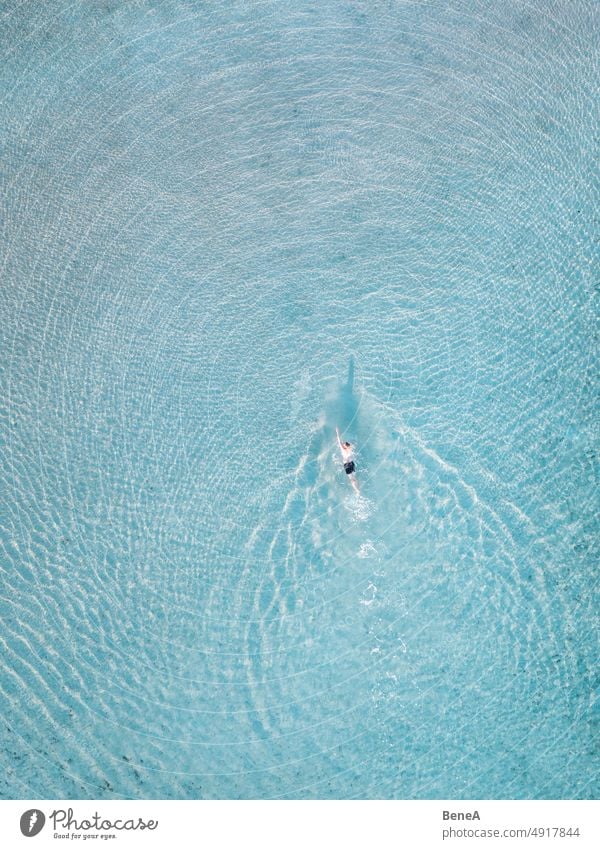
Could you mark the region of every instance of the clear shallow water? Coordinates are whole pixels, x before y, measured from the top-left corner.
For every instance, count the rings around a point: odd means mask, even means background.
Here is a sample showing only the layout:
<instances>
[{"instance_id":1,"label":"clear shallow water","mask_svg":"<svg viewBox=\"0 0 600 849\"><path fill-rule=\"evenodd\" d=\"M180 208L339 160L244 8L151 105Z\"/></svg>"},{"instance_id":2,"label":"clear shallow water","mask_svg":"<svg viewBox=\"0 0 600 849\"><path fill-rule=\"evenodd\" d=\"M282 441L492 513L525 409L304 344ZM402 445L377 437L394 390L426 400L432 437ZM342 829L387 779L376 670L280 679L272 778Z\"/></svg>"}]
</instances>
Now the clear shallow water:
<instances>
[{"instance_id":1,"label":"clear shallow water","mask_svg":"<svg viewBox=\"0 0 600 849\"><path fill-rule=\"evenodd\" d=\"M0 31L2 40L2 479L1 546L0 795L7 797L589 798L597 794L597 434L592 417L596 370L593 233L597 225L597 7L592 3L239 3L220 8L170 1L159 3L3 3ZM357 445L361 499L353 497L335 453L335 424Z\"/></svg>"}]
</instances>

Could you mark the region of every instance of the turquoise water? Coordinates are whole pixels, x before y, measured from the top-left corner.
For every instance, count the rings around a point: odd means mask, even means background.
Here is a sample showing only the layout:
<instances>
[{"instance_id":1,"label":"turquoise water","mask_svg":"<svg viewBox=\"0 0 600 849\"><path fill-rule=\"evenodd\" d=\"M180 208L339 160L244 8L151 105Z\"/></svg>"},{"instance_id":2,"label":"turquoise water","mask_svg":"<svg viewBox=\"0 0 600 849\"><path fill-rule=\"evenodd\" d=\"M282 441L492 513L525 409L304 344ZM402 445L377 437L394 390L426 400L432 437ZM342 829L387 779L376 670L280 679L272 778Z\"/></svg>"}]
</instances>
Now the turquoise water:
<instances>
[{"instance_id":1,"label":"turquoise water","mask_svg":"<svg viewBox=\"0 0 600 849\"><path fill-rule=\"evenodd\" d=\"M1 5L2 79L1 329L0 698L0 795L10 798L589 798L598 794L597 549L597 333L593 267L598 218L598 6L585 0L385 2L15 2ZM336 424L356 446L360 498L347 485L335 443Z\"/></svg>"}]
</instances>

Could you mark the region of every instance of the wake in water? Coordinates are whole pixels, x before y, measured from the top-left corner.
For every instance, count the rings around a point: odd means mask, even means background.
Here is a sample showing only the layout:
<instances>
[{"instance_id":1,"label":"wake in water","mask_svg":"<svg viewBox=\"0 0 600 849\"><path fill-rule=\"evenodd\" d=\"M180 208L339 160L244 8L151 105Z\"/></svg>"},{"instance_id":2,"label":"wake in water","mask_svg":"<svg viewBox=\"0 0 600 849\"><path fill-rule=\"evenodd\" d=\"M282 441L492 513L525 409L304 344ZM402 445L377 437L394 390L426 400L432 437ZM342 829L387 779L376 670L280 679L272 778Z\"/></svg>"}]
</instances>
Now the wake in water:
<instances>
[{"instance_id":1,"label":"wake in water","mask_svg":"<svg viewBox=\"0 0 600 849\"><path fill-rule=\"evenodd\" d=\"M367 561L387 560L395 555L412 533L410 509L411 498L410 485L418 476L408 460L403 438L384 404L355 384L355 363L351 357L346 375L340 380L332 380L327 388L321 413L313 424L303 453L285 476L273 481L272 488L258 507L261 515L244 548L249 563L262 562L257 615L284 613L293 605L294 588L308 579L332 575L338 567L357 569L360 576ZM360 488L359 494L349 485L337 444L336 425L345 440L352 442Z\"/></svg>"},{"instance_id":2,"label":"wake in water","mask_svg":"<svg viewBox=\"0 0 600 849\"><path fill-rule=\"evenodd\" d=\"M308 484L305 503L312 520L320 524L323 518L334 523L336 532L347 536L351 527L372 520L384 504L381 521L387 525L391 518L386 508L392 507L392 518L402 502L402 484L406 471L402 466L400 445L402 438L389 419L385 406L363 388L357 389L355 378L355 361L351 356L345 378L332 380L326 390L323 410L316 423L304 456L300 463L307 474L297 477L298 485ZM337 428L343 443L351 443L351 458L355 464L355 474L360 486L358 493L349 486L344 466L346 458L338 443ZM360 551L365 539L356 539L356 552ZM398 501L398 505L392 505L391 500Z\"/></svg>"}]
</instances>

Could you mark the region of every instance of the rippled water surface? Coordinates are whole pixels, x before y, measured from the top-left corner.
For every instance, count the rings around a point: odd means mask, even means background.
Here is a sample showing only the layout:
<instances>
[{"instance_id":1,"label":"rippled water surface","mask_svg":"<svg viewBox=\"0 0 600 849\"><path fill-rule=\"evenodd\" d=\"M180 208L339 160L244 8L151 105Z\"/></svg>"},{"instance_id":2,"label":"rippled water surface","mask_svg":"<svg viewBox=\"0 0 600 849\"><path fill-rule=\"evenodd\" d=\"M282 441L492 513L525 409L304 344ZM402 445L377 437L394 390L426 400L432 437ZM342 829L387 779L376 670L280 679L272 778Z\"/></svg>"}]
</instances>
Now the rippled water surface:
<instances>
[{"instance_id":1,"label":"rippled water surface","mask_svg":"<svg viewBox=\"0 0 600 849\"><path fill-rule=\"evenodd\" d=\"M0 7L2 164L0 338L2 347L0 569L0 796L20 798L204 797L587 798L597 794L598 703L596 593L597 438L592 415L596 378L593 233L597 233L598 5L584 0L385 2L38 2L13 0ZM348 486L335 445L335 425L356 445L360 498Z\"/></svg>"}]
</instances>

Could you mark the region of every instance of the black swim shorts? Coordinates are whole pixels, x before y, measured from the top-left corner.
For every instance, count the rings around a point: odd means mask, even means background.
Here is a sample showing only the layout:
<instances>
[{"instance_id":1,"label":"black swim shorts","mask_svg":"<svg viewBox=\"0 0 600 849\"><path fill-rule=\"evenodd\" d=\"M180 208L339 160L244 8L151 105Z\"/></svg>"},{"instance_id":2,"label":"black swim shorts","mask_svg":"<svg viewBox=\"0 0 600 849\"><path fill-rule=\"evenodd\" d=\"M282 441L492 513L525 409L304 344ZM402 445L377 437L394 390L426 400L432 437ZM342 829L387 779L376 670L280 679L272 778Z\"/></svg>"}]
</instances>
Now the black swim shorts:
<instances>
[{"instance_id":1,"label":"black swim shorts","mask_svg":"<svg viewBox=\"0 0 600 849\"><path fill-rule=\"evenodd\" d=\"M344 463L344 469L346 473L346 474L350 475L351 474L355 471L355 465L354 461L351 461Z\"/></svg>"}]
</instances>

